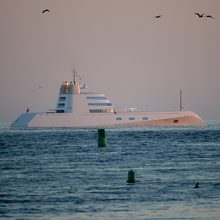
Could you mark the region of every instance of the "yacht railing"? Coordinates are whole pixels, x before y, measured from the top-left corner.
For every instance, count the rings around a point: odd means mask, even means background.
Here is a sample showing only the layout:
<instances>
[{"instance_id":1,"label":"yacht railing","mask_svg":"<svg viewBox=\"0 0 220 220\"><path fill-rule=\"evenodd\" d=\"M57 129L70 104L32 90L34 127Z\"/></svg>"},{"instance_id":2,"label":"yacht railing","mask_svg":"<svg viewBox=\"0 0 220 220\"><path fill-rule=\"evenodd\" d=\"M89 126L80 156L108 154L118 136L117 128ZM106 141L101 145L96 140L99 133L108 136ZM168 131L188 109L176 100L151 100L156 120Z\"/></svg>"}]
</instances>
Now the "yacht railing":
<instances>
[{"instance_id":1,"label":"yacht railing","mask_svg":"<svg viewBox=\"0 0 220 220\"><path fill-rule=\"evenodd\" d=\"M141 112L136 108L130 107L132 108L114 108L115 112L122 113L126 113L137 112Z\"/></svg>"}]
</instances>

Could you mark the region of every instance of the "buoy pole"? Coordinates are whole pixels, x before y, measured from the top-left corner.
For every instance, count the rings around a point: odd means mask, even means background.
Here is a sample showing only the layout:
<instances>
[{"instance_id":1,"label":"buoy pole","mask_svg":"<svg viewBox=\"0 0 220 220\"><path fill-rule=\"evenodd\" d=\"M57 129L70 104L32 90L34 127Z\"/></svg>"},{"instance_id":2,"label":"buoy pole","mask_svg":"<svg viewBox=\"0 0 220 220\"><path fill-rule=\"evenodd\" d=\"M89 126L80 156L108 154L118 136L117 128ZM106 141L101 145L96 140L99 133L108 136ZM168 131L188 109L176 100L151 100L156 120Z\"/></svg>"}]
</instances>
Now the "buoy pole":
<instances>
[{"instance_id":1,"label":"buoy pole","mask_svg":"<svg viewBox=\"0 0 220 220\"><path fill-rule=\"evenodd\" d=\"M132 169L128 171L128 176L127 183L135 183L135 173Z\"/></svg>"},{"instance_id":2,"label":"buoy pole","mask_svg":"<svg viewBox=\"0 0 220 220\"><path fill-rule=\"evenodd\" d=\"M105 129L98 129L98 147L104 147L108 144L106 142Z\"/></svg>"}]
</instances>

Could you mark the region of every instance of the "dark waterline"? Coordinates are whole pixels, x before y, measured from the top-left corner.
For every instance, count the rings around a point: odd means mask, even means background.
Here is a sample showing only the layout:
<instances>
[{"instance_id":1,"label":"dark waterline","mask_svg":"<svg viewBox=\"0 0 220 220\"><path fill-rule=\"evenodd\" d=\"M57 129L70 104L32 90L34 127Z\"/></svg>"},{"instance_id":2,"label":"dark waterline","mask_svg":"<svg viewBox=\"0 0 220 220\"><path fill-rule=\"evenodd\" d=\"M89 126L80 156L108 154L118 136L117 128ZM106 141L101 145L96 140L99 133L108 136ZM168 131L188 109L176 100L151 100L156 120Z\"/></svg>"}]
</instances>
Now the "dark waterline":
<instances>
[{"instance_id":1,"label":"dark waterline","mask_svg":"<svg viewBox=\"0 0 220 220\"><path fill-rule=\"evenodd\" d=\"M97 147L97 129L92 129L47 129L15 130L2 126L0 132L0 218L5 219L131 219L219 219L220 213L220 122L213 122L207 127L182 127L170 128L166 127L136 128L106 129L107 147L101 148ZM126 182L128 172L131 168L135 171L136 184L130 184ZM198 188L193 188L196 182L200 183Z\"/></svg>"}]
</instances>

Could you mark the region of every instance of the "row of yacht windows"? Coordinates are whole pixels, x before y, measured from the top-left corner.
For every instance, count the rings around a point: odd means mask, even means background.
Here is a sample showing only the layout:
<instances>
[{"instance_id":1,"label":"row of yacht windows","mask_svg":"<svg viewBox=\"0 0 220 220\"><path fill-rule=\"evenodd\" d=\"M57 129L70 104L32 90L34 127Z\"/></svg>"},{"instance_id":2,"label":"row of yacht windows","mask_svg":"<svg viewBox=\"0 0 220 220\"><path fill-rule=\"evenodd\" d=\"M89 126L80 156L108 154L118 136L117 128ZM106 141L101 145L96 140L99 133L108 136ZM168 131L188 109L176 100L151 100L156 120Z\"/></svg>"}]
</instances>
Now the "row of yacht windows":
<instances>
[{"instance_id":1,"label":"row of yacht windows","mask_svg":"<svg viewBox=\"0 0 220 220\"><path fill-rule=\"evenodd\" d=\"M88 103L89 106L112 106L112 103Z\"/></svg>"},{"instance_id":2,"label":"row of yacht windows","mask_svg":"<svg viewBox=\"0 0 220 220\"><path fill-rule=\"evenodd\" d=\"M119 121L122 120L124 119L121 117L118 117L115 119ZM129 120L134 121L132 120L137 120L133 117L129 117ZM142 120L148 120L148 117L142 117Z\"/></svg>"},{"instance_id":3,"label":"row of yacht windows","mask_svg":"<svg viewBox=\"0 0 220 220\"><path fill-rule=\"evenodd\" d=\"M89 112L92 113L111 113L114 111L111 109L90 109ZM131 121L133 121L137 119L134 117L131 117L127 118ZM124 119L121 117L116 117L116 120L120 121ZM146 117L142 117L142 120L147 120L150 118Z\"/></svg>"},{"instance_id":4,"label":"row of yacht windows","mask_svg":"<svg viewBox=\"0 0 220 220\"><path fill-rule=\"evenodd\" d=\"M92 113L111 113L112 111L112 109L90 109L89 112ZM136 118L134 117L129 117L128 119L132 121L136 120ZM116 117L116 120L120 121L124 119L121 117ZM147 120L150 118L146 117L142 117L142 120Z\"/></svg>"},{"instance_id":5,"label":"row of yacht windows","mask_svg":"<svg viewBox=\"0 0 220 220\"><path fill-rule=\"evenodd\" d=\"M90 109L89 112L92 113L111 113L114 111L111 109Z\"/></svg>"},{"instance_id":6,"label":"row of yacht windows","mask_svg":"<svg viewBox=\"0 0 220 220\"><path fill-rule=\"evenodd\" d=\"M111 113L112 111L112 109L90 109L89 112L92 113ZM130 117L128 118L131 122L132 121L136 120L135 117ZM121 117L116 117L116 120L120 121L124 119ZM66 106L62 103L59 103L58 106L59 107L63 107ZM58 110L55 112L59 113L63 113L65 111L63 110ZM148 117L142 117L142 120L148 120ZM178 120L174 120L174 123L178 123Z\"/></svg>"},{"instance_id":7,"label":"row of yacht windows","mask_svg":"<svg viewBox=\"0 0 220 220\"><path fill-rule=\"evenodd\" d=\"M108 99L104 96L87 96L87 99L98 100L106 100Z\"/></svg>"},{"instance_id":8,"label":"row of yacht windows","mask_svg":"<svg viewBox=\"0 0 220 220\"><path fill-rule=\"evenodd\" d=\"M112 103L88 103L89 106L112 106ZM65 103L58 103L58 107L65 107Z\"/></svg>"},{"instance_id":9,"label":"row of yacht windows","mask_svg":"<svg viewBox=\"0 0 220 220\"><path fill-rule=\"evenodd\" d=\"M85 98L92 100L106 100L108 99L104 96L88 96ZM59 97L60 100L64 100L67 98L64 96Z\"/></svg>"}]
</instances>

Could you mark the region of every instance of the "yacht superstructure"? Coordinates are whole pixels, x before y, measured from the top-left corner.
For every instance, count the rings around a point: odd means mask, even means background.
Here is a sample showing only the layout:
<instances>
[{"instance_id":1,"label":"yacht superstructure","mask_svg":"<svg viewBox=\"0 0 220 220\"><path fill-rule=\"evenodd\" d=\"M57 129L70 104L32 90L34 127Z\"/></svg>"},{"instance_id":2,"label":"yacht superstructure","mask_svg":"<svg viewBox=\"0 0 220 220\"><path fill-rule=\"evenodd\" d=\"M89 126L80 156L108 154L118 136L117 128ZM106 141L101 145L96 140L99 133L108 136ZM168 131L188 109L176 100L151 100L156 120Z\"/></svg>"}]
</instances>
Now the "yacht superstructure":
<instances>
[{"instance_id":1,"label":"yacht superstructure","mask_svg":"<svg viewBox=\"0 0 220 220\"><path fill-rule=\"evenodd\" d=\"M62 83L58 97L56 107L54 111L36 113L32 112L27 112L22 114L12 123L11 127L29 127L33 128L42 127L61 127L84 128L103 128L112 127L135 126L201 126L206 125L202 119L196 114L190 111L182 111L182 106L178 112L150 112L140 111L135 108L115 108L110 100L103 94L87 92L87 86L85 85L81 86L79 82L76 81L76 74L74 73L73 81L66 81Z\"/></svg>"}]
</instances>

